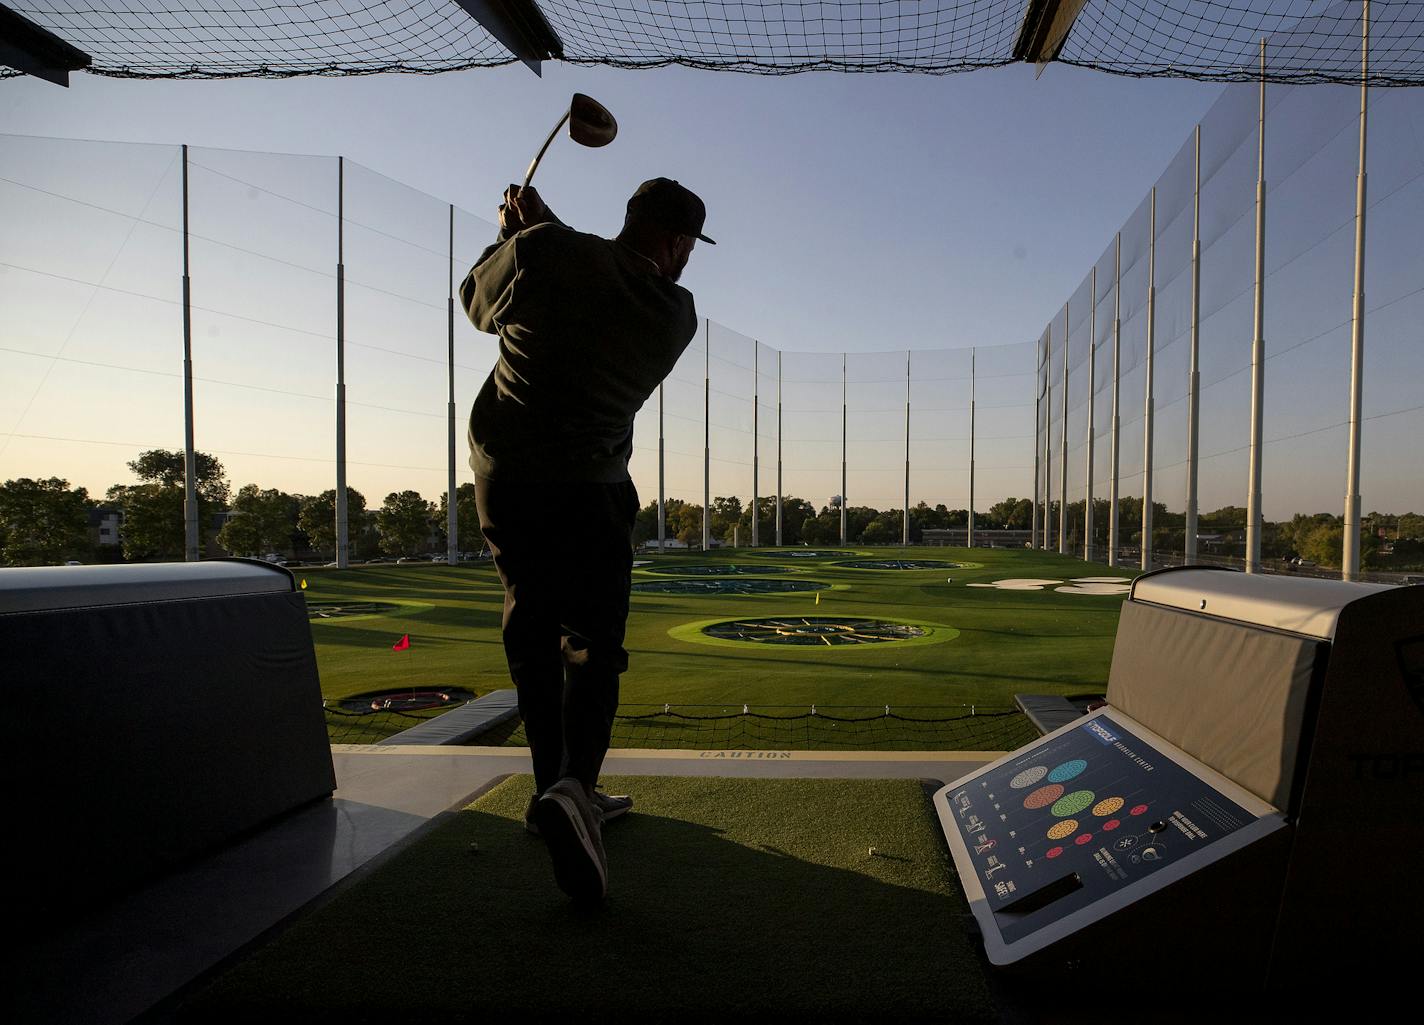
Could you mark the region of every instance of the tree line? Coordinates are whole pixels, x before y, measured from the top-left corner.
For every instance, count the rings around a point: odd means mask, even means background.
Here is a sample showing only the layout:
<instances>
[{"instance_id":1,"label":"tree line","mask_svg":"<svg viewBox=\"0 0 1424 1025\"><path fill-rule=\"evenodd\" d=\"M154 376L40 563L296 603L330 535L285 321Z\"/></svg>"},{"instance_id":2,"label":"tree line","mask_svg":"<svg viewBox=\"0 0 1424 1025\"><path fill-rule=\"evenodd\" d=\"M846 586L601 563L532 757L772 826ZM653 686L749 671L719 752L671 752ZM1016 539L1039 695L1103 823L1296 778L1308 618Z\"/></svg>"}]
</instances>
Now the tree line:
<instances>
[{"instance_id":1,"label":"tree line","mask_svg":"<svg viewBox=\"0 0 1424 1025\"><path fill-rule=\"evenodd\" d=\"M108 506L123 512L122 557L130 561L175 561L184 558L184 457L182 451L148 450L127 464L138 483L111 486L100 501L59 478L9 480L0 485L0 565L37 565L114 558L120 549L96 544L89 531L90 512ZM247 483L233 495L222 462L209 454L197 451L195 486L204 555L218 554L209 541L230 554L261 557L269 553L333 557L335 550L335 490L302 496ZM431 503L415 490L390 492L374 510L360 491L347 488L348 532L352 560L445 550L448 494ZM1297 514L1291 520L1263 524L1263 559L1301 559L1338 569L1343 545L1343 519L1337 515ZM1362 561L1366 568L1403 570L1424 569L1424 515L1371 513L1363 518ZM783 545L831 546L840 543L840 497L833 497L819 509L807 499L782 496ZM902 537L902 510L848 505L846 542L859 545L899 544ZM1243 555L1246 509L1230 506L1199 515L1202 554ZM710 537L723 544L751 544L753 505L737 497L715 497L710 505ZM1030 530L1033 517L1032 499L1009 497L976 514L976 530ZM694 548L702 544L702 505L671 498L665 502L666 536ZM926 529L966 528L969 511L921 502L910 509L910 542L920 542ZM473 483L456 488L456 516L461 547L473 551L482 546ZM1153 543L1158 552L1182 550L1185 516L1154 502ZM1142 499L1126 495L1119 500L1120 546L1141 544ZM759 497L754 505L760 542L771 545L775 537L775 498ZM656 501L638 510L633 540L640 544L658 539ZM1085 504L1081 501L1067 505L1068 549L1082 550ZM1109 503L1094 499L1094 548L1106 549ZM1056 541L1061 506L1052 501L1047 511Z\"/></svg>"}]
</instances>

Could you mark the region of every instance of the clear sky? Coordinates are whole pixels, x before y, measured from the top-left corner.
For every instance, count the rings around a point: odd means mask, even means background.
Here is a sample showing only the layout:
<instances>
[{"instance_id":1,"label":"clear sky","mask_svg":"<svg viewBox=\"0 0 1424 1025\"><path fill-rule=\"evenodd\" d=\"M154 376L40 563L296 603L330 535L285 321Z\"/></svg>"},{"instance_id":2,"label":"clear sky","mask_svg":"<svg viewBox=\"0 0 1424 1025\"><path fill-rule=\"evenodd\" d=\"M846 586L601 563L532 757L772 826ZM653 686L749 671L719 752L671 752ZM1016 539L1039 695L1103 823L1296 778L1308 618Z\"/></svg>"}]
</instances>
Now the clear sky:
<instances>
[{"instance_id":1,"label":"clear sky","mask_svg":"<svg viewBox=\"0 0 1424 1025\"><path fill-rule=\"evenodd\" d=\"M27 78L0 82L0 133L335 155L491 220L502 187L516 180L575 89L594 95L614 112L621 130L612 146L594 151L556 140L535 182L561 218L581 229L612 235L632 187L655 174L677 178L705 198L713 247L699 246L684 277L705 317L783 352L869 353L1022 343L1036 340L1223 90L1196 82L1125 79L1053 65L1036 81L1031 67L1016 67L948 76L814 74L770 77L671 69L629 71L546 65L541 79L520 66L441 75L227 82L141 82L76 75L69 91ZM197 375L273 389L219 398L217 386L200 386L199 448L223 452L235 486L251 481L310 493L329 487L330 368L328 283L315 283L310 301L281 294L303 272L275 272L270 298L247 296L249 313L267 303L267 318L306 329L301 345L245 327L240 347L222 324L195 325ZM162 377L162 415L151 421L124 374L0 351L0 431L87 440L0 439L0 478L60 474L97 492L125 477L123 441L182 443L171 417L175 382ZM404 388L405 358L380 355L371 325L394 338L400 313L348 311L348 334L371 347L364 371L356 352L352 397L372 407L353 429L353 483L373 496L408 486L435 498L444 488L444 273L420 286L430 337L390 349L425 353L422 383ZM0 326L0 346L114 364L175 371L171 310L158 328L143 329L138 311L107 320L81 290L54 300L80 307L74 322ZM326 164L266 162L199 150L193 189L241 180L327 206ZM47 159L63 194L80 174L65 161L84 162L85 187L144 165L130 150L32 151L25 181L45 176ZM160 160L136 175L129 208L168 224L172 167ZM456 400L461 420L492 358L492 348L462 323ZM407 295L407 262L389 250L363 268L348 248L348 276ZM307 232L296 215L288 224L291 262L306 268L334 263L324 230ZM399 225L401 202L389 197L379 217L351 194L378 180L358 169L348 180L348 217ZM13 269L0 280L6 302L35 304L45 289ZM237 298L213 298L213 266L195 250L194 287L209 307L231 309ZM0 187L0 211L39 213L34 192ZM462 218L458 251L476 253L487 226ZM216 203L232 226L248 215L214 198L206 206L211 227ZM421 228L431 257L445 242L434 222ZM7 168L24 164L26 143L8 143ZM119 239L118 247L146 253L142 232ZM23 266L35 257L7 247L5 259ZM863 501L898 504L877 486ZM147 269L173 286L172 265ZM147 207L162 178L161 211ZM114 271L102 261L83 280Z\"/></svg>"}]
</instances>

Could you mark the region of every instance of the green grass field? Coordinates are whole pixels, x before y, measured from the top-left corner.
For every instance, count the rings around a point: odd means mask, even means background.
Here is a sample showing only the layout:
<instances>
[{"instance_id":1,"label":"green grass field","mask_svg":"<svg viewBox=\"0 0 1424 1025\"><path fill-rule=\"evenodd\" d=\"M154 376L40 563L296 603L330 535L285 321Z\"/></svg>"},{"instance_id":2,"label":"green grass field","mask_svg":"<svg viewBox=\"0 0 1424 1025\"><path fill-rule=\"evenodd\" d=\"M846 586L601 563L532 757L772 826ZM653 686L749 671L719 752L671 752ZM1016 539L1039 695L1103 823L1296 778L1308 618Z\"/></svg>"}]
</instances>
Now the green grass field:
<instances>
[{"instance_id":1,"label":"green grass field","mask_svg":"<svg viewBox=\"0 0 1424 1025\"><path fill-rule=\"evenodd\" d=\"M520 826L533 778L519 775L506 781L190 996L172 1017L183 1022L679 1022L980 1022L997 1020L983 974L960 918L968 913L928 799L914 780L773 780L612 777L609 786L637 786L637 811L604 831L609 864L609 898L600 911L576 910L555 887L543 844Z\"/></svg>"},{"instance_id":2,"label":"green grass field","mask_svg":"<svg viewBox=\"0 0 1424 1025\"><path fill-rule=\"evenodd\" d=\"M713 706L731 711L849 706L909 708L960 706L1007 708L1015 692L1070 694L1100 690L1105 684L1122 596L999 590L966 586L1008 578L1057 579L1114 575L1103 567L1055 554L1024 550L915 548L847 550L825 558L797 558L793 549L721 550L706 554L638 556L653 563L634 572L634 582L677 579L650 568L724 566L785 568L778 580L815 580L832 586L821 591L763 595L634 595L626 643L632 664L622 683L622 706ZM312 622L324 696L333 700L376 689L463 686L480 694L509 685L500 640L501 588L490 563L466 566L412 565L305 571L308 601L370 601L396 605L396 611ZM869 617L918 623L927 635L908 641L838 647L786 647L713 640L701 635L695 624L751 617L806 615ZM972 569L864 570L834 565L853 558L928 559L972 564ZM395 653L390 647L405 633L411 636L410 650ZM358 741L389 733L408 722L366 735L342 737Z\"/></svg>"}]
</instances>

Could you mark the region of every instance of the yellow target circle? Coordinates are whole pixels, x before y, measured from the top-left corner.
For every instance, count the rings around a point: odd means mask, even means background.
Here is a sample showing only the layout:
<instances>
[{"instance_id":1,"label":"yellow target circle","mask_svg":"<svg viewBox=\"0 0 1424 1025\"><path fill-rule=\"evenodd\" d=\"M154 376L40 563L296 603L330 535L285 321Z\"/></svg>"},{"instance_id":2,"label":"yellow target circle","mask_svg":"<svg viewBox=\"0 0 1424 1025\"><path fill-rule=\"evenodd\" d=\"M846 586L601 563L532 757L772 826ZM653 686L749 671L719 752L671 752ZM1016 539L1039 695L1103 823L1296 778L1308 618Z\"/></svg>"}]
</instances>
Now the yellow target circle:
<instances>
[{"instance_id":1,"label":"yellow target circle","mask_svg":"<svg viewBox=\"0 0 1424 1025\"><path fill-rule=\"evenodd\" d=\"M1057 823L1050 828L1047 833L1047 837L1052 840L1060 840L1070 836L1077 831L1079 823L1074 819L1067 819Z\"/></svg>"},{"instance_id":2,"label":"yellow target circle","mask_svg":"<svg viewBox=\"0 0 1424 1025\"><path fill-rule=\"evenodd\" d=\"M1105 817L1113 814L1121 809L1125 803L1123 799L1119 797L1111 797L1098 802L1092 809L1092 815L1099 817Z\"/></svg>"}]
</instances>

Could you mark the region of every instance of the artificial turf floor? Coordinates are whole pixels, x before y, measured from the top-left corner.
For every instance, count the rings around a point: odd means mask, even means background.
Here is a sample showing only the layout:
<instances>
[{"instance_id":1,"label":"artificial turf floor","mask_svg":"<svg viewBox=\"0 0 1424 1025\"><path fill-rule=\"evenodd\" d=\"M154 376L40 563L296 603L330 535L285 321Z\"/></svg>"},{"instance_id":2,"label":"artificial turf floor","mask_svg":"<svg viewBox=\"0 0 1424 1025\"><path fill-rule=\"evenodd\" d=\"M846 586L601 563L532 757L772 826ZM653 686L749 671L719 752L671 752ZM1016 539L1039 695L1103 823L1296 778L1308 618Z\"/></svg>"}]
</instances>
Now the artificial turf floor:
<instances>
[{"instance_id":1,"label":"artificial turf floor","mask_svg":"<svg viewBox=\"0 0 1424 1025\"><path fill-rule=\"evenodd\" d=\"M847 549L825 558L795 558L795 549L720 549L707 554L638 555L653 565L633 571L635 583L677 579L650 569L719 566L782 568L778 580L814 580L833 586L818 592L760 595L634 594L628 628L629 671L622 677L622 705L769 709L817 706L1009 708L1015 692L1066 694L1100 691L1105 685L1122 596L968 587L1005 578L1069 579L1088 576L1126 576L1126 572L1052 553L1026 550L922 548ZM312 622L324 694L331 699L384 688L465 687L479 693L510 686L500 640L502 591L490 563L453 567L438 565L376 566L345 571L305 570L308 601L374 601L397 604L393 613ZM790 647L699 641L689 624L721 619L791 615L871 617L932 625L927 640L842 647ZM835 565L855 558L924 559L975 564L961 569L865 570ZM390 646L408 633L410 649L396 653ZM373 738L357 735L337 738L355 741Z\"/></svg>"},{"instance_id":2,"label":"artificial turf floor","mask_svg":"<svg viewBox=\"0 0 1424 1025\"><path fill-rule=\"evenodd\" d=\"M543 844L520 827L533 777L515 776L502 783L241 961L178 1007L179 1021L426 1022L622 1021L627 1022L972 1022L996 1020L979 962L960 920L967 912L923 785L913 780L775 780L635 777L605 779L609 791L635 794L635 812L604 830L610 873L610 898L597 912L579 911L556 889Z\"/></svg>"}]
</instances>

